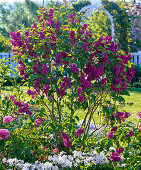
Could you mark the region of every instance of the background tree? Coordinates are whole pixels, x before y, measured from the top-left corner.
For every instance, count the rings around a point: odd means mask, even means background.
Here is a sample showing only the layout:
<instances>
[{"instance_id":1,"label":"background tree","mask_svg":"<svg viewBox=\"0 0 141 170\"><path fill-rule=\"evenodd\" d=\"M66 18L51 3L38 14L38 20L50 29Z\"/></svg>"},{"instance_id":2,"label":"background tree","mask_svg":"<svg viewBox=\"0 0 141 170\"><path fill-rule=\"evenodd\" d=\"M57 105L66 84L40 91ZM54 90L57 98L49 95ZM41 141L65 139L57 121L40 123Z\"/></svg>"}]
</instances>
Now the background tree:
<instances>
[{"instance_id":1,"label":"background tree","mask_svg":"<svg viewBox=\"0 0 141 170\"><path fill-rule=\"evenodd\" d=\"M34 2L30 0L25 0L25 2L21 3L22 2L15 3L12 5L10 5L6 3L2 3L0 6L0 14L1 18L0 25L1 29L0 27L1 34L7 37L9 37L10 33L10 31L15 31L17 29L24 29L31 26L33 22L37 22L37 17L36 19L37 14L37 10L41 7L39 5Z\"/></svg>"},{"instance_id":2,"label":"background tree","mask_svg":"<svg viewBox=\"0 0 141 170\"><path fill-rule=\"evenodd\" d=\"M141 51L141 5L139 4L130 4L130 9L129 7L127 11L130 17L131 17L131 21L132 25L130 31L130 39L131 37L130 46L130 50L134 52L139 51Z\"/></svg>"}]
</instances>

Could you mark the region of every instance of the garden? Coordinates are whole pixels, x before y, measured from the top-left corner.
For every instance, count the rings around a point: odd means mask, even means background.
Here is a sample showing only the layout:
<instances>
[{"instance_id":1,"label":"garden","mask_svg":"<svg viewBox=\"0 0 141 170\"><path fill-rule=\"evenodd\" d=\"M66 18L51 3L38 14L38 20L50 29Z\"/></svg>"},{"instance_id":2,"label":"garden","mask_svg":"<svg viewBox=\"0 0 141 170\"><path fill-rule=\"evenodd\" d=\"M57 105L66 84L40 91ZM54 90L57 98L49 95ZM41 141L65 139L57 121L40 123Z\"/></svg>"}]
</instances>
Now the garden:
<instances>
[{"instance_id":1,"label":"garden","mask_svg":"<svg viewBox=\"0 0 141 170\"><path fill-rule=\"evenodd\" d=\"M130 86L135 73L134 64L130 62L131 54L125 52L119 48L117 44L112 41L112 37L108 35L105 36L101 33L97 33L97 36L93 36L93 31L82 15L74 10L74 7L68 7L65 5L58 8L55 6L49 9L43 7L37 11L37 17L38 23L34 22L31 26L23 29L10 32L13 57L13 62L17 62L16 74L10 68L10 64L6 65L4 60L0 59L0 169L29 170L82 170L86 169L90 170L137 169L141 169L141 97L141 89ZM11 86L5 86L6 80L10 80ZM15 74L11 78L10 74Z\"/></svg>"}]
</instances>

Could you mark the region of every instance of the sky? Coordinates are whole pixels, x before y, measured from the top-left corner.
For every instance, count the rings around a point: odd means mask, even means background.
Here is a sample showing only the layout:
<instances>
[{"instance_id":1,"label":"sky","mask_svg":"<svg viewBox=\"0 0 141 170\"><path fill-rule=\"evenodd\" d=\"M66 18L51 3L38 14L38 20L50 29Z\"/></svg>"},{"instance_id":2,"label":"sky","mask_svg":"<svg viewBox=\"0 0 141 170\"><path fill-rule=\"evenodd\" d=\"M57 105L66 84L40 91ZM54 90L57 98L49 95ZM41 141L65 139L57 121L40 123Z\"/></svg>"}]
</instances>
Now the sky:
<instances>
[{"instance_id":1,"label":"sky","mask_svg":"<svg viewBox=\"0 0 141 170\"><path fill-rule=\"evenodd\" d=\"M10 3L17 2L24 2L24 0L0 0L0 2L6 2ZM98 4L98 3L102 1L100 0L92 0L90 1L94 2ZM42 3L43 1L43 0L33 0L34 2L38 2ZM136 0L136 2L141 2L141 0ZM48 2L50 0L44 0L45 1L43 2ZM131 0L125 0L128 2L133 1Z\"/></svg>"}]
</instances>

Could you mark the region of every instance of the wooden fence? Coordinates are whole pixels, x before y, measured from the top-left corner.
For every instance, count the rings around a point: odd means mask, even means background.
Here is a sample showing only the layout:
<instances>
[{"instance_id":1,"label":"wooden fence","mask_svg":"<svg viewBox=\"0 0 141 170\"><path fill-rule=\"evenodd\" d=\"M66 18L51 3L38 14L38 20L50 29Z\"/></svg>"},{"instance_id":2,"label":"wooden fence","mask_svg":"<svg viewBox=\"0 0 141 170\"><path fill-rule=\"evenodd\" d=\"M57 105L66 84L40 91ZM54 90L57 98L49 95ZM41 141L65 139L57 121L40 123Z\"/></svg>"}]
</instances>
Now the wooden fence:
<instances>
[{"instance_id":1,"label":"wooden fence","mask_svg":"<svg viewBox=\"0 0 141 170\"><path fill-rule=\"evenodd\" d=\"M17 71L13 68L17 68L15 67L19 64L13 61L14 60L13 57L14 55L10 52L0 52L0 59L4 59L4 58L8 61L4 64L8 65L6 64L10 64L10 69L15 72ZM12 76L14 74L11 73L10 75Z\"/></svg>"}]
</instances>

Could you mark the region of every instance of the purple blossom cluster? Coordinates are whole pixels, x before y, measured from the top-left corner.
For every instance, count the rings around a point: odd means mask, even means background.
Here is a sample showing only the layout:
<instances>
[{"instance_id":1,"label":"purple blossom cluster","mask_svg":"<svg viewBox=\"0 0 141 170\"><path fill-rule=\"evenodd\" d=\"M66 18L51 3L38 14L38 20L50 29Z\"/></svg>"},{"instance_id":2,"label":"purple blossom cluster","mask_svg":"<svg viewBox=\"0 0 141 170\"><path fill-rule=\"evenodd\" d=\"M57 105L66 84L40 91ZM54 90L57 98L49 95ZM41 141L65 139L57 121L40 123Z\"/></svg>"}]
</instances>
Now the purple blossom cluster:
<instances>
[{"instance_id":1,"label":"purple blossom cluster","mask_svg":"<svg viewBox=\"0 0 141 170\"><path fill-rule=\"evenodd\" d=\"M12 32L11 30L10 34L12 41L11 39L12 46L17 47L15 46L22 47L23 45L22 38L20 32L19 33L17 29L16 32Z\"/></svg>"},{"instance_id":2,"label":"purple blossom cluster","mask_svg":"<svg viewBox=\"0 0 141 170\"><path fill-rule=\"evenodd\" d=\"M114 135L116 132L118 128L117 126L116 126L112 128L108 135L108 139L109 137L110 139L114 137Z\"/></svg>"},{"instance_id":3,"label":"purple blossom cluster","mask_svg":"<svg viewBox=\"0 0 141 170\"><path fill-rule=\"evenodd\" d=\"M69 139L69 138L65 132L61 132L61 137L63 138L64 144L66 147L71 147L72 145L72 143Z\"/></svg>"},{"instance_id":4,"label":"purple blossom cluster","mask_svg":"<svg viewBox=\"0 0 141 170\"><path fill-rule=\"evenodd\" d=\"M35 92L30 89L28 89L27 92L28 95L33 97L31 98L34 99L34 96Z\"/></svg>"},{"instance_id":5,"label":"purple blossom cluster","mask_svg":"<svg viewBox=\"0 0 141 170\"><path fill-rule=\"evenodd\" d=\"M60 97L65 95L65 90L66 88L70 88L73 84L68 77L63 77L62 81L63 80L61 83L61 87L57 89L57 96Z\"/></svg>"},{"instance_id":6,"label":"purple blossom cluster","mask_svg":"<svg viewBox=\"0 0 141 170\"><path fill-rule=\"evenodd\" d=\"M119 118L120 119L119 123L120 125L122 121L125 122L125 119L129 117L130 115L130 113L128 112L124 113L126 112L119 112L114 114L113 113L112 118Z\"/></svg>"},{"instance_id":7,"label":"purple blossom cluster","mask_svg":"<svg viewBox=\"0 0 141 170\"><path fill-rule=\"evenodd\" d=\"M81 26L79 21L76 19L76 15L72 13L68 15L68 22L71 24L75 22L77 28L81 29L69 29L66 25L61 27L61 24L59 20L54 20L54 14L53 9L50 9L48 13L43 7L42 9L42 14L38 15L37 18L40 24L33 23L30 29L24 33L24 39L17 30L15 33L11 32L11 36L12 42L23 42L21 43L15 43L12 45L16 48L12 50L16 57L24 54L30 58L32 63L32 67L30 70L35 76L34 84L35 94L38 95L42 91L47 97L50 87L50 83L47 82L47 76L49 76L49 70L48 66L49 56L53 56L53 67L62 67L71 69L71 74L73 79L77 82L79 86L82 90L81 94L78 94L78 101L82 103L85 101L85 97L88 89L96 87L100 89L100 85L103 86L103 90L107 86L113 91L117 93L121 90L126 90L127 84L128 82L129 84L134 75L134 67L131 67L127 72L126 68L131 55L123 55L119 56L117 53L117 44L111 41L112 37L107 36L104 38L100 37L96 42L92 36L92 32L88 28L87 23ZM57 96L60 97L65 95L65 89L72 87L70 82L65 77L59 88L56 88ZM23 61L20 61L20 66L19 68L21 76L27 77L27 73L26 67L23 63ZM80 63L82 59L81 53L86 55L87 59L85 65L82 67ZM37 49L35 48L35 44L38 44L40 41L40 48L43 52L39 53ZM59 42L63 42L63 48L60 50ZM31 91L28 93L34 97ZM32 37L34 37L34 45L33 42ZM48 33L46 32L46 28L48 29ZM108 77L113 77L109 80ZM121 60L117 59L120 58ZM47 64L46 66L45 61Z\"/></svg>"},{"instance_id":8,"label":"purple blossom cluster","mask_svg":"<svg viewBox=\"0 0 141 170\"><path fill-rule=\"evenodd\" d=\"M72 62L71 71L72 74L77 74L78 76L79 73L79 69L74 62L73 64Z\"/></svg>"},{"instance_id":9,"label":"purple blossom cluster","mask_svg":"<svg viewBox=\"0 0 141 170\"><path fill-rule=\"evenodd\" d=\"M24 76L24 80L26 80L27 74L25 70L25 65L22 60L19 60L20 68L19 66L20 75L23 76Z\"/></svg>"},{"instance_id":10,"label":"purple blossom cluster","mask_svg":"<svg viewBox=\"0 0 141 170\"><path fill-rule=\"evenodd\" d=\"M140 122L138 129L140 132L141 130L141 124Z\"/></svg>"},{"instance_id":11,"label":"purple blossom cluster","mask_svg":"<svg viewBox=\"0 0 141 170\"><path fill-rule=\"evenodd\" d=\"M109 160L110 160L114 163L115 162L119 162L121 160L120 156L121 152L122 154L124 150L123 146L122 148L118 148L117 147L116 152L112 152L112 154L109 158Z\"/></svg>"},{"instance_id":12,"label":"purple blossom cluster","mask_svg":"<svg viewBox=\"0 0 141 170\"><path fill-rule=\"evenodd\" d=\"M10 132L6 129L0 129L0 140L4 140L10 137Z\"/></svg>"},{"instance_id":13,"label":"purple blossom cluster","mask_svg":"<svg viewBox=\"0 0 141 170\"><path fill-rule=\"evenodd\" d=\"M9 123L13 121L13 118L12 117L8 115L9 116L4 117L3 122L4 123Z\"/></svg>"},{"instance_id":14,"label":"purple blossom cluster","mask_svg":"<svg viewBox=\"0 0 141 170\"><path fill-rule=\"evenodd\" d=\"M35 127L38 128L41 124L41 123L45 121L45 118L39 118L35 120Z\"/></svg>"},{"instance_id":15,"label":"purple blossom cluster","mask_svg":"<svg viewBox=\"0 0 141 170\"><path fill-rule=\"evenodd\" d=\"M126 138L131 137L135 134L133 133L135 132L131 131L130 132L126 134Z\"/></svg>"},{"instance_id":16,"label":"purple blossom cluster","mask_svg":"<svg viewBox=\"0 0 141 170\"><path fill-rule=\"evenodd\" d=\"M141 118L141 112L137 112L137 116L140 120Z\"/></svg>"},{"instance_id":17,"label":"purple blossom cluster","mask_svg":"<svg viewBox=\"0 0 141 170\"><path fill-rule=\"evenodd\" d=\"M70 57L67 52L62 51L64 52L60 52L55 56L55 60L54 61L56 65L65 65L67 68L67 64L69 64L69 61L65 61L66 58L69 57Z\"/></svg>"},{"instance_id":18,"label":"purple blossom cluster","mask_svg":"<svg viewBox=\"0 0 141 170\"><path fill-rule=\"evenodd\" d=\"M29 115L30 116L33 114L30 110L30 105L27 103L20 102L20 99L16 98L16 97L11 95L10 98L14 105L15 105L19 108L18 112L21 114L21 113L25 113Z\"/></svg>"},{"instance_id":19,"label":"purple blossom cluster","mask_svg":"<svg viewBox=\"0 0 141 170\"><path fill-rule=\"evenodd\" d=\"M83 132L84 134L84 129L82 128L78 129L76 132L76 136L79 137Z\"/></svg>"}]
</instances>

